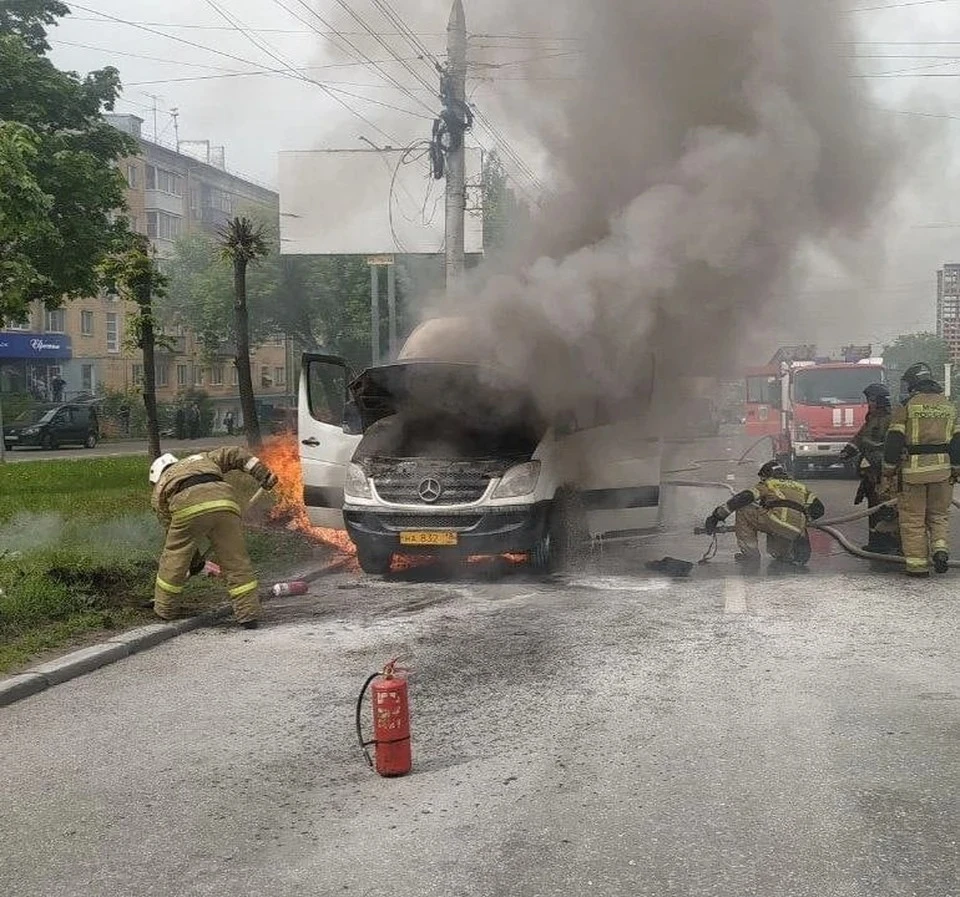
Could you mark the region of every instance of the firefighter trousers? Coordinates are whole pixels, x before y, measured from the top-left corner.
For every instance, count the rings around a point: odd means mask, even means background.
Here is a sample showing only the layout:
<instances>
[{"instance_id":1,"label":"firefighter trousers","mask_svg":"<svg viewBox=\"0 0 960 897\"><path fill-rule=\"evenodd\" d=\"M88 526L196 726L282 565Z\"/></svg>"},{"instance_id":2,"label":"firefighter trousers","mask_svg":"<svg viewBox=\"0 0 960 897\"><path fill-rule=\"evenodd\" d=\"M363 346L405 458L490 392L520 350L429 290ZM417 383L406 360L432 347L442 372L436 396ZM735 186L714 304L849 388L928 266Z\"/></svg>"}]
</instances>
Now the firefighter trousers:
<instances>
[{"instance_id":1,"label":"firefighter trousers","mask_svg":"<svg viewBox=\"0 0 960 897\"><path fill-rule=\"evenodd\" d=\"M902 548L908 574L928 572L930 556L937 551L948 551L949 515L954 485L948 480L934 483L920 484L904 483L898 498L899 517Z\"/></svg>"},{"instance_id":2,"label":"firefighter trousers","mask_svg":"<svg viewBox=\"0 0 960 897\"><path fill-rule=\"evenodd\" d=\"M179 614L179 597L189 576L190 565L198 544L208 539L227 585L237 621L241 623L259 619L261 614L257 581L246 548L240 515L228 510L216 510L182 521L174 521L168 529L164 548L160 558L154 598L155 614L164 619L172 619Z\"/></svg>"},{"instance_id":3,"label":"firefighter trousers","mask_svg":"<svg viewBox=\"0 0 960 897\"><path fill-rule=\"evenodd\" d=\"M869 515L868 521L869 535L869 544L874 548L899 546L900 530L896 507L888 507ZM867 499L868 508L873 508L895 496L880 491L879 486L875 479L871 477L865 477L863 482L865 495Z\"/></svg>"},{"instance_id":4,"label":"firefighter trousers","mask_svg":"<svg viewBox=\"0 0 960 897\"><path fill-rule=\"evenodd\" d=\"M772 519L769 511L753 506L748 506L739 509L736 513L735 524L735 533L739 550L742 554L759 558L758 533L767 534L767 551L770 556L779 560L790 561L793 556L793 544L799 534L791 534Z\"/></svg>"}]
</instances>

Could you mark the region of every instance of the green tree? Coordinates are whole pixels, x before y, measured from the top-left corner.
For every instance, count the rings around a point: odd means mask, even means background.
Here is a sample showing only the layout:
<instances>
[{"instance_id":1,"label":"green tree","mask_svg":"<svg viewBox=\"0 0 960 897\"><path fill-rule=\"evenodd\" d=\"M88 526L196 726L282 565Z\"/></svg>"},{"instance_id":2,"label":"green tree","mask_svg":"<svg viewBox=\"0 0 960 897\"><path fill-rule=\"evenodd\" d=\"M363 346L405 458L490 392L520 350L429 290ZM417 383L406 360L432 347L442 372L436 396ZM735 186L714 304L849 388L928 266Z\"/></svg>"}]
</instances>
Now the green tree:
<instances>
[{"instance_id":1,"label":"green tree","mask_svg":"<svg viewBox=\"0 0 960 897\"><path fill-rule=\"evenodd\" d=\"M529 210L518 198L516 194L508 185L508 177L502 161L496 151L491 151L485 158L483 168L483 245L488 252L508 246L513 236L530 220Z\"/></svg>"},{"instance_id":2,"label":"green tree","mask_svg":"<svg viewBox=\"0 0 960 897\"><path fill-rule=\"evenodd\" d=\"M126 248L109 256L101 265L100 272L104 283L123 298L135 304L138 310L132 328L135 344L143 353L143 398L147 419L148 445L151 458L158 458L161 452L159 419L156 394L156 361L155 357L157 324L154 312L154 299L162 297L166 288L166 278L159 270L155 256L146 237L139 234L130 234Z\"/></svg>"},{"instance_id":3,"label":"green tree","mask_svg":"<svg viewBox=\"0 0 960 897\"><path fill-rule=\"evenodd\" d=\"M45 280L28 251L29 244L54 228L48 214L53 199L41 189L29 166L38 155L39 139L35 132L23 125L6 122L0 124L0 294L11 308L23 307L33 292L40 288Z\"/></svg>"},{"instance_id":4,"label":"green tree","mask_svg":"<svg viewBox=\"0 0 960 897\"><path fill-rule=\"evenodd\" d=\"M1 248L6 274L0 297L0 320L23 318L31 301L39 298L52 308L68 299L97 293L99 264L113 248L121 245L129 223L115 212L124 207L124 182L115 164L118 159L136 151L136 141L104 122L102 111L112 109L121 87L117 70L110 66L85 76L58 70L47 57L46 28L69 10L56 0L6 0L0 7L0 122L21 126L20 182L27 173L31 188L47 197L46 226L26 230L13 250L5 244ZM21 275L11 276L15 267Z\"/></svg>"},{"instance_id":5,"label":"green tree","mask_svg":"<svg viewBox=\"0 0 960 897\"><path fill-rule=\"evenodd\" d=\"M944 365L951 361L949 345L940 337L930 331L901 335L891 344L883 348L884 364L892 391L896 397L900 377L907 368L918 362L925 362L931 367L937 380L943 382ZM960 398L960 365L955 365L951 379L951 393L954 399Z\"/></svg>"},{"instance_id":6,"label":"green tree","mask_svg":"<svg viewBox=\"0 0 960 897\"><path fill-rule=\"evenodd\" d=\"M251 448L260 449L262 442L254 395L251 371L249 322L247 303L247 272L250 265L255 264L269 253L269 245L264 233L264 228L247 217L237 217L230 220L218 230L218 235L222 256L232 265L234 285L234 309L236 333L236 350L235 363L237 367L240 398L248 444Z\"/></svg>"}]
</instances>

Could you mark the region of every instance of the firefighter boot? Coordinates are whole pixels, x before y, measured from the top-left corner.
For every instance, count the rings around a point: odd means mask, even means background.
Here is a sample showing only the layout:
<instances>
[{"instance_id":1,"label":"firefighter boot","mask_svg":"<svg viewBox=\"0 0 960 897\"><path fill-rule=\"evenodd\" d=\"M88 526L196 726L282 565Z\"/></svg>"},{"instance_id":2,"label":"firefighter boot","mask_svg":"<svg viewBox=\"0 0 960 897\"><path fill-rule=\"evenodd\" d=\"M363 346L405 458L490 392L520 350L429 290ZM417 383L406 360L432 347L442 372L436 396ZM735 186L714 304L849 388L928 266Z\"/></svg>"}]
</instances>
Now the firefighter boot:
<instances>
[{"instance_id":1,"label":"firefighter boot","mask_svg":"<svg viewBox=\"0 0 960 897\"><path fill-rule=\"evenodd\" d=\"M934 553L932 558L935 572L939 574L946 574L949 570L949 557L947 551L939 550Z\"/></svg>"},{"instance_id":2,"label":"firefighter boot","mask_svg":"<svg viewBox=\"0 0 960 897\"><path fill-rule=\"evenodd\" d=\"M735 554L734 559L737 564L747 573L754 573L759 572L762 563L759 551L755 552L742 552Z\"/></svg>"}]
</instances>

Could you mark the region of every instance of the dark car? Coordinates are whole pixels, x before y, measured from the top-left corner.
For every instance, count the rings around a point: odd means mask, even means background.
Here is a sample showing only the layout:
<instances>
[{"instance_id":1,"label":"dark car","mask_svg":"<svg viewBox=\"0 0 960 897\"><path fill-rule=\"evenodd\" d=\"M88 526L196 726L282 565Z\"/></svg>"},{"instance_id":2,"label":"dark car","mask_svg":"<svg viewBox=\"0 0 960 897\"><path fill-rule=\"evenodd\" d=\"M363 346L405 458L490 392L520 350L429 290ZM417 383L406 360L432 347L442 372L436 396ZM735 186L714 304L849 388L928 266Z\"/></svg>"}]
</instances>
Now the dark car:
<instances>
[{"instance_id":1,"label":"dark car","mask_svg":"<svg viewBox=\"0 0 960 897\"><path fill-rule=\"evenodd\" d=\"M5 447L9 450L21 446L55 449L65 445L79 445L89 448L95 447L100 437L99 424L96 408L93 404L62 404L51 407L34 409L23 412L10 424L4 427L3 436Z\"/></svg>"}]
</instances>

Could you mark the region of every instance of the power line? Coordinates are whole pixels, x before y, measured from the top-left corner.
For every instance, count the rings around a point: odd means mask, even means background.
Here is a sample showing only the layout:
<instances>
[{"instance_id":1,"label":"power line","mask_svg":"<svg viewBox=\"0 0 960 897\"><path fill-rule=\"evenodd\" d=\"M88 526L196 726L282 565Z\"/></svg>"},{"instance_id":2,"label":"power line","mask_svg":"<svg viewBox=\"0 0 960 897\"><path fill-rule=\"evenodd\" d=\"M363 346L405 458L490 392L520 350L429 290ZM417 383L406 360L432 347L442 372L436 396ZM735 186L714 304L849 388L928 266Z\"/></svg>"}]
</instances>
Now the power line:
<instances>
[{"instance_id":1,"label":"power line","mask_svg":"<svg viewBox=\"0 0 960 897\"><path fill-rule=\"evenodd\" d=\"M164 22L132 22L113 23L127 25L189 30L232 31L231 26ZM255 33L291 34L300 35L316 35L315 29L256 28L250 27L249 30ZM106 24L100 17L87 17L71 15L69 21L82 21ZM332 36L342 34L350 36L365 36L367 32L330 31L326 36ZM423 37L445 37L445 32L422 32ZM388 32L377 32L383 36L403 36L402 32ZM86 10L100 16L105 14L92 10ZM73 5L75 9L82 7Z\"/></svg>"},{"instance_id":2,"label":"power line","mask_svg":"<svg viewBox=\"0 0 960 897\"><path fill-rule=\"evenodd\" d=\"M880 5L868 7L856 7L843 10L842 11L849 14L873 11L887 10L918 6L922 6L945 2L952 2L952 0L907 0L907 2L902 2L884 5Z\"/></svg>"},{"instance_id":3,"label":"power line","mask_svg":"<svg viewBox=\"0 0 960 897\"><path fill-rule=\"evenodd\" d=\"M424 62L429 61L435 71L441 71L441 64L437 58L422 41L390 4L388 0L372 0L384 16L402 32L405 39L412 49L422 57Z\"/></svg>"},{"instance_id":4,"label":"power line","mask_svg":"<svg viewBox=\"0 0 960 897\"><path fill-rule=\"evenodd\" d=\"M289 62L271 48L269 44L245 32L242 24L239 19L233 18L216 4L215 0L207 0L207 3L229 23L233 25L253 44L282 65L287 66L292 75L317 86L338 103L366 124L391 141L397 140L383 129L354 108L337 94L344 92L330 89L320 82L294 69Z\"/></svg>"},{"instance_id":5,"label":"power line","mask_svg":"<svg viewBox=\"0 0 960 897\"><path fill-rule=\"evenodd\" d=\"M230 72L226 68L199 63L168 59L135 53L116 50L112 48L102 47L65 40L47 38L53 44L67 46L108 53L112 55L128 57L167 64L171 64L223 72Z\"/></svg>"},{"instance_id":6,"label":"power line","mask_svg":"<svg viewBox=\"0 0 960 897\"><path fill-rule=\"evenodd\" d=\"M395 49L388 44L384 39L371 29L369 25L343 0L334 0L343 9L381 45L385 50L396 58L400 59ZM416 73L407 63L400 62L404 69L423 85L429 88L432 86L424 78Z\"/></svg>"},{"instance_id":7,"label":"power line","mask_svg":"<svg viewBox=\"0 0 960 897\"><path fill-rule=\"evenodd\" d=\"M326 28L333 32L348 46L352 49L355 54L368 63L388 81L416 102L424 106L428 112L434 112L423 100L413 94L383 68L340 32L318 13L311 8L304 0L294 0ZM306 24L303 19L295 14L286 4L283 0L274 0L274 2ZM392 142L398 142L392 138Z\"/></svg>"}]
</instances>

